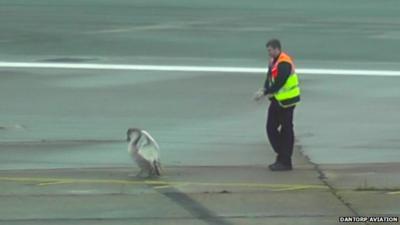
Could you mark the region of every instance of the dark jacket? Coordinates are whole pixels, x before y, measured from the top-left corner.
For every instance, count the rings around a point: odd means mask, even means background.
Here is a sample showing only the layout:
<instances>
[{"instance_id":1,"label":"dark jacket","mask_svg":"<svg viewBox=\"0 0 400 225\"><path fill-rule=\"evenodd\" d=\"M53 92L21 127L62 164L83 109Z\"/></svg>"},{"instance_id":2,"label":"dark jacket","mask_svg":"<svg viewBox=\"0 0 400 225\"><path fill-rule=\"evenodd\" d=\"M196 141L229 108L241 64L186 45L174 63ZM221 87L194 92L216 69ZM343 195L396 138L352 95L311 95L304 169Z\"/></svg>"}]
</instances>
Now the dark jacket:
<instances>
[{"instance_id":1,"label":"dark jacket","mask_svg":"<svg viewBox=\"0 0 400 225\"><path fill-rule=\"evenodd\" d=\"M273 94L279 91L283 86L291 74L292 67L290 63L286 62L280 62L278 65L278 74L276 78L274 83L270 86L269 80L270 80L272 75L271 72L271 66L269 67L267 75L267 78L264 84L264 93L265 95L269 94ZM275 58L273 64L275 63L279 56Z\"/></svg>"}]
</instances>

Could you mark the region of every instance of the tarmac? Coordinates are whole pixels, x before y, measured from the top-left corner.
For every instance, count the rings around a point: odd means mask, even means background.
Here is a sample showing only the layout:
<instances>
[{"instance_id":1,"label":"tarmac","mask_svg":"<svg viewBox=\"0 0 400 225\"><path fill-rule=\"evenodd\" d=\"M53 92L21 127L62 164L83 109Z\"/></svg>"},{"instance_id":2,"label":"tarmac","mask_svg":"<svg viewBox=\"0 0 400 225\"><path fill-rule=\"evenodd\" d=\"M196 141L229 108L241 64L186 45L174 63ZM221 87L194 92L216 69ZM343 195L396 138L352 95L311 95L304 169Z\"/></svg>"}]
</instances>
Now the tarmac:
<instances>
[{"instance_id":1,"label":"tarmac","mask_svg":"<svg viewBox=\"0 0 400 225\"><path fill-rule=\"evenodd\" d=\"M400 127L397 123L400 76L383 76L300 74L303 101L295 110L296 139L293 172L270 172L267 167L276 158L265 137L265 119L268 102L256 103L250 98L263 83L266 74L251 73L91 69L9 68L1 67L0 73L0 224L170 224L247 225L304 224L311 225L340 224L340 216L400 216L400 138ZM124 1L88 0L52 1L38 0L33 2L4 0L0 8L0 58L1 62L128 64L237 67L266 67L265 41L271 37L281 37L286 51L294 55L299 68L351 69L356 70L399 70L398 1L387 1L383 4L372 0L339 2L309 0L298 2L255 1L249 4L238 1L205 1L197 2L175 1ZM126 131L130 126L147 129L159 141L164 174L159 179L139 179L132 176L138 171L127 153Z\"/></svg>"}]
</instances>

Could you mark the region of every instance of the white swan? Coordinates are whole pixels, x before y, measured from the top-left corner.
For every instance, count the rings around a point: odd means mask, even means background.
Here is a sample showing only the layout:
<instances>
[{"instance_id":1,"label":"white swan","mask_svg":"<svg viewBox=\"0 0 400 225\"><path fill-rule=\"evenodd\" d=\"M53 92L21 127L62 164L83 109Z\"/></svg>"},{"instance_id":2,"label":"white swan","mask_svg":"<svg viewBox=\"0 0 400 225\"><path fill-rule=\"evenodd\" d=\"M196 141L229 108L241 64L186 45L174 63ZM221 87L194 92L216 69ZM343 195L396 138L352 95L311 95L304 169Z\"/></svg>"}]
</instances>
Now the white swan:
<instances>
[{"instance_id":1,"label":"white swan","mask_svg":"<svg viewBox=\"0 0 400 225\"><path fill-rule=\"evenodd\" d=\"M161 166L159 152L159 145L155 140L147 131L136 128L131 128L127 131L128 151L129 153L137 164L140 169L139 173L135 176L141 177L146 172L148 177L157 176L161 176Z\"/></svg>"}]
</instances>

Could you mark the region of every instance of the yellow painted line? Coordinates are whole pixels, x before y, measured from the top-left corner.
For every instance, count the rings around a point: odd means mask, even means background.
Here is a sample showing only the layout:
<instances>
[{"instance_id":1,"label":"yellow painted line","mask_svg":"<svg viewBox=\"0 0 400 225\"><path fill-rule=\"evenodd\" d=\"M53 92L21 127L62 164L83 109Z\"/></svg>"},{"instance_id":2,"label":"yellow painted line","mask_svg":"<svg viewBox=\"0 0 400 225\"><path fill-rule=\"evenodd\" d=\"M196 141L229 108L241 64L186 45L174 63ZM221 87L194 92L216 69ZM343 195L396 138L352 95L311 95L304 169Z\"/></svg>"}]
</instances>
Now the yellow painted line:
<instances>
[{"instance_id":1,"label":"yellow painted line","mask_svg":"<svg viewBox=\"0 0 400 225\"><path fill-rule=\"evenodd\" d=\"M393 191L391 192L386 193L392 195L396 195L400 194L400 191Z\"/></svg>"},{"instance_id":2,"label":"yellow painted line","mask_svg":"<svg viewBox=\"0 0 400 225\"><path fill-rule=\"evenodd\" d=\"M160 186L156 186L152 187L155 189L159 189L170 188L173 186L169 185L164 185Z\"/></svg>"},{"instance_id":3,"label":"yellow painted line","mask_svg":"<svg viewBox=\"0 0 400 225\"><path fill-rule=\"evenodd\" d=\"M36 185L41 186L52 185L61 184L65 184L68 182L62 181L54 181L52 182L43 182Z\"/></svg>"},{"instance_id":4,"label":"yellow painted line","mask_svg":"<svg viewBox=\"0 0 400 225\"><path fill-rule=\"evenodd\" d=\"M280 188L279 188L274 191L294 191L298 190L311 189L316 189L315 185L294 185L290 187ZM324 187L326 186L323 186L320 188ZM324 189L328 189L326 188L328 187L324 188Z\"/></svg>"},{"instance_id":5,"label":"yellow painted line","mask_svg":"<svg viewBox=\"0 0 400 225\"><path fill-rule=\"evenodd\" d=\"M7 177L3 176L5 177L0 177L0 181L27 182L35 182L40 186L50 185L71 184L109 184L132 185L151 185L156 186L159 188L165 188L171 186L182 186L186 185L197 186L212 186L235 187L256 188L277 189L277 191L308 189L327 189L327 187L323 185L290 184L281 184L259 183L228 183L220 182L222 183L202 182L190 182L172 181L150 180L129 180L107 179L83 179L61 178L35 177Z\"/></svg>"}]
</instances>

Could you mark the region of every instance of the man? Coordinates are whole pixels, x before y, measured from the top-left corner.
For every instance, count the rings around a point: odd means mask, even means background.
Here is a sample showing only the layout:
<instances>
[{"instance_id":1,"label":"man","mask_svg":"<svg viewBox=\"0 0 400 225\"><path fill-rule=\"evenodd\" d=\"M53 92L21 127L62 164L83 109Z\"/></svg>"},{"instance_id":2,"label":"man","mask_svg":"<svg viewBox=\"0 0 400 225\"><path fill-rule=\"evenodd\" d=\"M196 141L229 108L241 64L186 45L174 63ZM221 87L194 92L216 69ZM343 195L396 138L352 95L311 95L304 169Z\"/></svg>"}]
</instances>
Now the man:
<instances>
[{"instance_id":1,"label":"man","mask_svg":"<svg viewBox=\"0 0 400 225\"><path fill-rule=\"evenodd\" d=\"M267 96L270 100L268 112L266 128L269 141L273 149L277 155L275 163L268 166L271 171L283 171L292 170L292 156L294 143L293 114L296 104L300 102L300 93L298 77L295 71L295 67L291 57L281 50L281 45L280 41L276 39L271 39L266 45L270 59L268 72L264 87L257 92L254 98L257 102L265 96Z\"/></svg>"}]
</instances>

